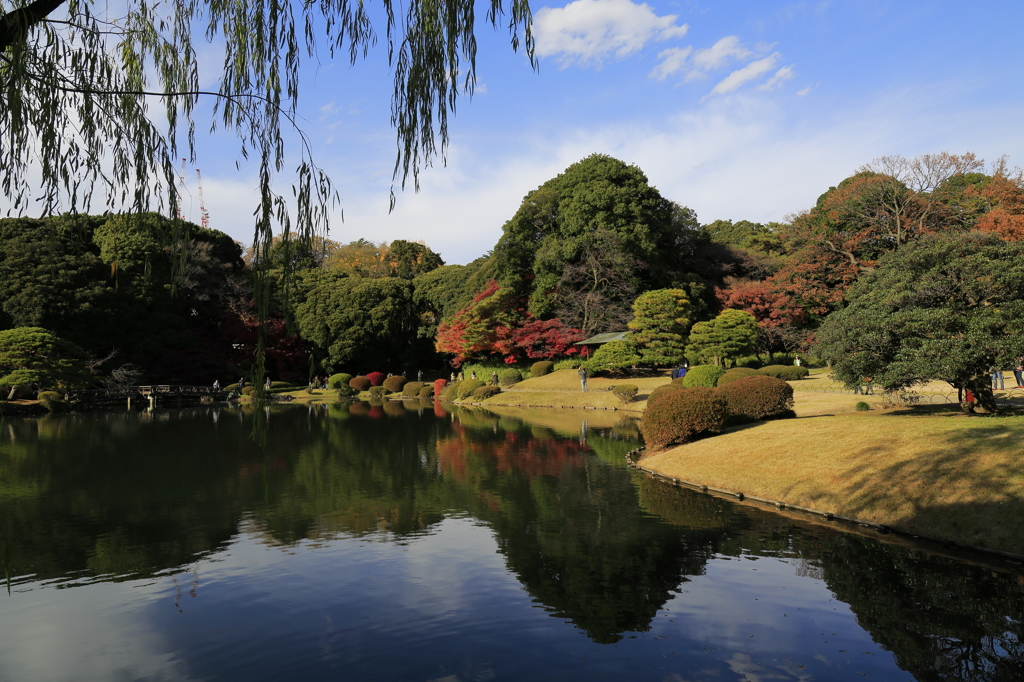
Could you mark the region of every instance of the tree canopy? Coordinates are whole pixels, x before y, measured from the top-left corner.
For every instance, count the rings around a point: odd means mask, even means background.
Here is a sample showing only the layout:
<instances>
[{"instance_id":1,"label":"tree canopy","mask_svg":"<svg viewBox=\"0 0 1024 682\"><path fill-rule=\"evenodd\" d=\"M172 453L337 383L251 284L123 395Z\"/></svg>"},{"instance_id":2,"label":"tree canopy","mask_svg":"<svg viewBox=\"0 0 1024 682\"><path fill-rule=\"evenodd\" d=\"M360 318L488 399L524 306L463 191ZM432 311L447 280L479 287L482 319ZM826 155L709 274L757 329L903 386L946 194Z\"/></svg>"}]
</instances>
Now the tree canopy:
<instances>
[{"instance_id":1,"label":"tree canopy","mask_svg":"<svg viewBox=\"0 0 1024 682\"><path fill-rule=\"evenodd\" d=\"M713 362L717 367L728 361L753 352L758 338L758 325L755 317L746 311L727 309L718 315L714 320L696 323L690 331L689 343L686 348L686 356L691 362L698 363Z\"/></svg>"},{"instance_id":2,"label":"tree canopy","mask_svg":"<svg viewBox=\"0 0 1024 682\"><path fill-rule=\"evenodd\" d=\"M637 298L633 306L634 317L628 326L632 332L629 336L632 344L638 349L643 362L663 366L678 362L683 359L687 339L692 321L690 317L691 305L684 292L679 289L660 289L646 292Z\"/></svg>"},{"instance_id":3,"label":"tree canopy","mask_svg":"<svg viewBox=\"0 0 1024 682\"><path fill-rule=\"evenodd\" d=\"M83 385L88 381L89 373L87 365L88 355L83 349L54 335L45 329L34 327L22 327L0 331L0 386L13 388L20 385L35 384L42 388L71 388Z\"/></svg>"},{"instance_id":4,"label":"tree canopy","mask_svg":"<svg viewBox=\"0 0 1024 682\"><path fill-rule=\"evenodd\" d=\"M973 392L984 409L995 410L990 375L993 369L1004 369L1020 364L1024 351L1024 339L1019 332L1019 321L1024 315L1024 243L1008 243L995 236L974 232L926 236L883 258L875 272L860 279L848 292L845 306L828 317L817 333L820 354L832 362L834 376L851 385L870 375L877 386L896 391L935 379Z\"/></svg>"}]
</instances>

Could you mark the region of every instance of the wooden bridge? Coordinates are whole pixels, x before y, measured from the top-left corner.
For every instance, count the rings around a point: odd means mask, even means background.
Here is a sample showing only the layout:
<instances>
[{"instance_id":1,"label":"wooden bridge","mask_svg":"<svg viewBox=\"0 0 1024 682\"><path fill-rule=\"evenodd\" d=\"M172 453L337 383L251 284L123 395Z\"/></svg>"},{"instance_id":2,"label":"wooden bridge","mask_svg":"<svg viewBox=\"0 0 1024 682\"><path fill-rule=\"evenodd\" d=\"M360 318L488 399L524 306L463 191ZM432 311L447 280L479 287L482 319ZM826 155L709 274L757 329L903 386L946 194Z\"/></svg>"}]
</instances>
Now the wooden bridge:
<instances>
[{"instance_id":1,"label":"wooden bridge","mask_svg":"<svg viewBox=\"0 0 1024 682\"><path fill-rule=\"evenodd\" d=\"M209 402L228 399L230 393L220 389L215 389L210 386L180 385L150 385L69 391L66 398L68 402L82 405L103 403L126 402L130 406L132 400L148 400L150 406L170 398L179 401L200 401Z\"/></svg>"}]
</instances>

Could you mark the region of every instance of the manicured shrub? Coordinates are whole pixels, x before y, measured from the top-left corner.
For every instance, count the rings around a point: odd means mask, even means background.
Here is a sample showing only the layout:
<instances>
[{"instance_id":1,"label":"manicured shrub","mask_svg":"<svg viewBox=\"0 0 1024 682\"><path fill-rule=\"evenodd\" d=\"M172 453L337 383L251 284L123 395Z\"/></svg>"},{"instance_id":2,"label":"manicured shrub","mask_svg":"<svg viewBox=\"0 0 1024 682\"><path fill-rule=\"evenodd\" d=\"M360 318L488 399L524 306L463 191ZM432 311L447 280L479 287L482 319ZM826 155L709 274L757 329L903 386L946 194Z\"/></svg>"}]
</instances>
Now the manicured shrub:
<instances>
[{"instance_id":1,"label":"manicured shrub","mask_svg":"<svg viewBox=\"0 0 1024 682\"><path fill-rule=\"evenodd\" d=\"M502 392L500 386L486 385L475 390L472 395L474 398L482 400L489 398Z\"/></svg>"},{"instance_id":2,"label":"manicured shrub","mask_svg":"<svg viewBox=\"0 0 1024 682\"><path fill-rule=\"evenodd\" d=\"M366 377L370 382L370 386L381 386L385 378L386 378L384 374L380 372L372 372L366 375Z\"/></svg>"},{"instance_id":3,"label":"manicured shrub","mask_svg":"<svg viewBox=\"0 0 1024 682\"><path fill-rule=\"evenodd\" d=\"M758 375L758 371L754 369L746 367L737 367L727 371L717 380L717 386L722 387L745 377Z\"/></svg>"},{"instance_id":4,"label":"manicured shrub","mask_svg":"<svg viewBox=\"0 0 1024 682\"><path fill-rule=\"evenodd\" d=\"M271 389L281 389L292 388L292 384L288 382L278 381L271 381Z\"/></svg>"},{"instance_id":5,"label":"manicured shrub","mask_svg":"<svg viewBox=\"0 0 1024 682\"><path fill-rule=\"evenodd\" d=\"M42 391L37 394L37 400L41 402L46 400L53 401L63 401L63 395L55 391Z\"/></svg>"},{"instance_id":6,"label":"manicured shrub","mask_svg":"<svg viewBox=\"0 0 1024 682\"><path fill-rule=\"evenodd\" d=\"M660 397L666 395L666 394L684 390L684 388L681 383L673 382L673 383L662 385L655 388L648 396L648 406L649 406Z\"/></svg>"},{"instance_id":7,"label":"manicured shrub","mask_svg":"<svg viewBox=\"0 0 1024 682\"><path fill-rule=\"evenodd\" d=\"M791 366L788 368L789 380L801 380L809 376L810 372L807 367L799 366Z\"/></svg>"},{"instance_id":8,"label":"manicured shrub","mask_svg":"<svg viewBox=\"0 0 1024 682\"><path fill-rule=\"evenodd\" d=\"M697 387L692 389L671 391L655 401L649 401L640 426L641 432L648 447L653 450L659 450L672 445L688 442L702 436L720 432L725 425L728 415L727 403L712 388Z\"/></svg>"},{"instance_id":9,"label":"manicured shrub","mask_svg":"<svg viewBox=\"0 0 1024 682\"><path fill-rule=\"evenodd\" d=\"M783 380L768 376L756 375L743 378L718 388L718 393L725 401L733 421L754 421L795 416L793 409L793 388Z\"/></svg>"},{"instance_id":10,"label":"manicured shrub","mask_svg":"<svg viewBox=\"0 0 1024 682\"><path fill-rule=\"evenodd\" d=\"M364 376L356 376L349 381L349 386L356 390L358 392L366 391L370 388L371 384L370 380Z\"/></svg>"},{"instance_id":11,"label":"manicured shrub","mask_svg":"<svg viewBox=\"0 0 1024 682\"><path fill-rule=\"evenodd\" d=\"M424 384L419 390L416 397L423 398L429 398L435 395L435 386L428 384Z\"/></svg>"},{"instance_id":12,"label":"manicured shrub","mask_svg":"<svg viewBox=\"0 0 1024 682\"><path fill-rule=\"evenodd\" d=\"M40 404L48 411L52 413L60 413L70 411L71 407L64 399L63 394L55 391L44 391L39 393L36 397Z\"/></svg>"},{"instance_id":13,"label":"manicured shrub","mask_svg":"<svg viewBox=\"0 0 1024 682\"><path fill-rule=\"evenodd\" d=\"M250 396L256 393L256 388L251 385L247 385L243 387L242 392L243 396L244 395Z\"/></svg>"},{"instance_id":14,"label":"manicured shrub","mask_svg":"<svg viewBox=\"0 0 1024 682\"><path fill-rule=\"evenodd\" d=\"M538 361L531 366L531 377L540 377L551 373L553 370L554 363L550 361Z\"/></svg>"},{"instance_id":15,"label":"manicured shrub","mask_svg":"<svg viewBox=\"0 0 1024 682\"><path fill-rule=\"evenodd\" d=\"M564 369L578 369L583 363L583 358L577 357L573 358L565 358L554 361L553 367L553 371L558 371Z\"/></svg>"},{"instance_id":16,"label":"manicured shrub","mask_svg":"<svg viewBox=\"0 0 1024 682\"><path fill-rule=\"evenodd\" d=\"M433 382L433 395L436 397L440 397L442 392L447 384L447 381L444 379L438 379Z\"/></svg>"},{"instance_id":17,"label":"manicured shrub","mask_svg":"<svg viewBox=\"0 0 1024 682\"><path fill-rule=\"evenodd\" d=\"M356 390L346 383L344 383L337 386L336 390L338 398L350 397L356 394Z\"/></svg>"},{"instance_id":18,"label":"manicured shrub","mask_svg":"<svg viewBox=\"0 0 1024 682\"><path fill-rule=\"evenodd\" d=\"M714 365L700 365L690 368L681 383L683 387L688 388L702 387L705 388L714 388L717 384L718 380L725 372L722 368Z\"/></svg>"},{"instance_id":19,"label":"manicured shrub","mask_svg":"<svg viewBox=\"0 0 1024 682\"><path fill-rule=\"evenodd\" d=\"M485 385L484 381L480 379L469 379L460 383L458 391L458 397L460 400L468 397L479 388Z\"/></svg>"},{"instance_id":20,"label":"manicured shrub","mask_svg":"<svg viewBox=\"0 0 1024 682\"><path fill-rule=\"evenodd\" d=\"M639 387L632 384L623 384L615 386L612 390L613 394L624 404L632 401L639 391Z\"/></svg>"},{"instance_id":21,"label":"manicured shrub","mask_svg":"<svg viewBox=\"0 0 1024 682\"><path fill-rule=\"evenodd\" d=\"M224 392L232 392L237 390L237 383L233 383L235 384L230 384L225 386L220 389Z\"/></svg>"},{"instance_id":22,"label":"manicured shrub","mask_svg":"<svg viewBox=\"0 0 1024 682\"><path fill-rule=\"evenodd\" d=\"M344 385L350 385L350 381L354 378L351 374L343 373L336 373L338 374L331 375L328 380L328 387L331 389L337 389Z\"/></svg>"},{"instance_id":23,"label":"manicured shrub","mask_svg":"<svg viewBox=\"0 0 1024 682\"><path fill-rule=\"evenodd\" d=\"M394 393L401 392L404 386L407 382L407 379L403 376L398 375L389 377L384 380L382 385L386 388L389 393Z\"/></svg>"},{"instance_id":24,"label":"manicured shrub","mask_svg":"<svg viewBox=\"0 0 1024 682\"><path fill-rule=\"evenodd\" d=\"M512 368L504 369L499 372L499 382L502 387L508 387L520 382L522 378L519 370Z\"/></svg>"},{"instance_id":25,"label":"manicured shrub","mask_svg":"<svg viewBox=\"0 0 1024 682\"><path fill-rule=\"evenodd\" d=\"M411 381L406 383L402 389L403 396L413 397L417 396L421 388L425 386L424 382Z\"/></svg>"},{"instance_id":26,"label":"manicured shrub","mask_svg":"<svg viewBox=\"0 0 1024 682\"><path fill-rule=\"evenodd\" d=\"M388 391L386 387L377 385L379 386L371 386L369 390L369 394L371 399L382 399Z\"/></svg>"},{"instance_id":27,"label":"manicured shrub","mask_svg":"<svg viewBox=\"0 0 1024 682\"><path fill-rule=\"evenodd\" d=\"M462 382L456 381L450 383L445 386L440 395L441 399L448 402L453 402L458 399L459 388Z\"/></svg>"},{"instance_id":28,"label":"manicured shrub","mask_svg":"<svg viewBox=\"0 0 1024 682\"><path fill-rule=\"evenodd\" d=\"M809 371L806 368L793 365L769 365L758 370L758 374L778 378L784 380L797 380L802 379L809 375Z\"/></svg>"},{"instance_id":29,"label":"manicured shrub","mask_svg":"<svg viewBox=\"0 0 1024 682\"><path fill-rule=\"evenodd\" d=\"M865 402L861 401L856 403L855 408L856 411L870 411L871 409L870 405Z\"/></svg>"}]
</instances>

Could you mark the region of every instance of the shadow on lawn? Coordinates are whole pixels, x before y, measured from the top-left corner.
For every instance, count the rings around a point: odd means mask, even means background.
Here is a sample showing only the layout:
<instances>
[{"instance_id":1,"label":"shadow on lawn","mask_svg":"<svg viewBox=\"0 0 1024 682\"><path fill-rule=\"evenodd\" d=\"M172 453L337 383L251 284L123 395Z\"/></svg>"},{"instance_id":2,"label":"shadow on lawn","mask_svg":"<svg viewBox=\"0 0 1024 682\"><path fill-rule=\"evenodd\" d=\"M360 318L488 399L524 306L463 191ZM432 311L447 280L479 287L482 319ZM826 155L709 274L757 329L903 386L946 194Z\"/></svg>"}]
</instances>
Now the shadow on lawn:
<instances>
[{"instance_id":1,"label":"shadow on lawn","mask_svg":"<svg viewBox=\"0 0 1024 682\"><path fill-rule=\"evenodd\" d=\"M889 450L884 447L867 446L857 454L861 464L850 469L841 490L811 492L816 504L856 518L879 520L871 511L878 510L891 518L882 522L912 533L1020 554L1024 554L1024 421L993 419L981 426L971 417L971 428L933 436L926 455L885 464Z\"/></svg>"}]
</instances>

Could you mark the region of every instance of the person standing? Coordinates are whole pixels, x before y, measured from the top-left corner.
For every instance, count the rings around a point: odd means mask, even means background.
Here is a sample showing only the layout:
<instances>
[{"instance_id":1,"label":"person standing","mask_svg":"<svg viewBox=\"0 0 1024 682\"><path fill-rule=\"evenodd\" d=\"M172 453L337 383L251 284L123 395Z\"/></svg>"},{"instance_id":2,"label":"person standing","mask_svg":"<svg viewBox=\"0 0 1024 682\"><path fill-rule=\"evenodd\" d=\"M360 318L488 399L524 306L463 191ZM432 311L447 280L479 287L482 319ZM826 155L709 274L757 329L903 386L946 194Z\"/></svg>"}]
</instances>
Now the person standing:
<instances>
[{"instance_id":1,"label":"person standing","mask_svg":"<svg viewBox=\"0 0 1024 682\"><path fill-rule=\"evenodd\" d=\"M245 386L245 382L244 377L241 377L238 382L237 387L240 393Z\"/></svg>"},{"instance_id":2,"label":"person standing","mask_svg":"<svg viewBox=\"0 0 1024 682\"><path fill-rule=\"evenodd\" d=\"M423 372L422 370L418 370L417 375L417 381L422 383L423 379Z\"/></svg>"},{"instance_id":3,"label":"person standing","mask_svg":"<svg viewBox=\"0 0 1024 682\"><path fill-rule=\"evenodd\" d=\"M864 377L864 390L863 395L874 395L873 386L872 381L873 381L872 377Z\"/></svg>"},{"instance_id":4,"label":"person standing","mask_svg":"<svg viewBox=\"0 0 1024 682\"><path fill-rule=\"evenodd\" d=\"M1018 388L1024 387L1024 358L1019 358L1018 363L1014 368L1013 372L1016 382Z\"/></svg>"},{"instance_id":5,"label":"person standing","mask_svg":"<svg viewBox=\"0 0 1024 682\"><path fill-rule=\"evenodd\" d=\"M993 368L992 373L992 386L993 390L1004 390L1005 386L1002 371L997 369Z\"/></svg>"},{"instance_id":6,"label":"person standing","mask_svg":"<svg viewBox=\"0 0 1024 682\"><path fill-rule=\"evenodd\" d=\"M220 391L220 387L219 380L215 380L213 384L213 389L216 393Z\"/></svg>"},{"instance_id":7,"label":"person standing","mask_svg":"<svg viewBox=\"0 0 1024 682\"><path fill-rule=\"evenodd\" d=\"M499 383L499 379L498 374L496 370L495 369L492 373L491 380L491 384L496 387Z\"/></svg>"},{"instance_id":8,"label":"person standing","mask_svg":"<svg viewBox=\"0 0 1024 682\"><path fill-rule=\"evenodd\" d=\"M271 380L269 376L270 375L268 375L265 382L265 390L269 390L271 387Z\"/></svg>"},{"instance_id":9,"label":"person standing","mask_svg":"<svg viewBox=\"0 0 1024 682\"><path fill-rule=\"evenodd\" d=\"M587 392L587 371L585 367L580 367L578 373L580 378L581 384L581 388L582 392Z\"/></svg>"}]
</instances>

